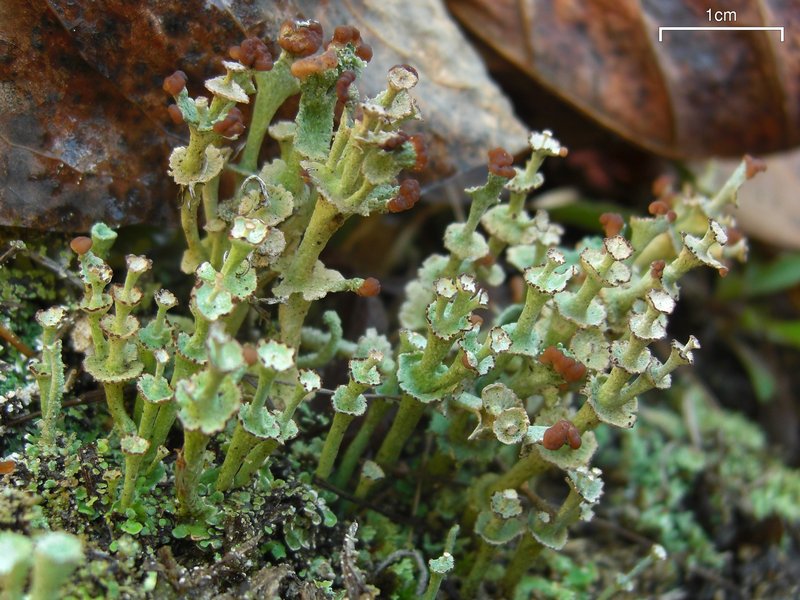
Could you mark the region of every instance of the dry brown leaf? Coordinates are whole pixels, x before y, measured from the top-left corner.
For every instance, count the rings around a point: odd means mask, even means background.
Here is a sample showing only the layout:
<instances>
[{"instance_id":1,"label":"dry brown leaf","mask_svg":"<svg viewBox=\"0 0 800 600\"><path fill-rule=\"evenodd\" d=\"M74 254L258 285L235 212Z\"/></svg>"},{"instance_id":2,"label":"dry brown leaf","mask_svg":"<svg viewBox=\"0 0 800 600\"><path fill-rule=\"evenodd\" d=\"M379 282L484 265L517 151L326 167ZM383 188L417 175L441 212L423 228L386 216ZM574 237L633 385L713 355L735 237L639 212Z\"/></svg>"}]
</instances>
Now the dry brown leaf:
<instances>
[{"instance_id":1,"label":"dry brown leaf","mask_svg":"<svg viewBox=\"0 0 800 600\"><path fill-rule=\"evenodd\" d=\"M778 154L767 158L767 172L756 177L744 185L739 193L740 205L735 214L740 227L748 235L775 246L800 250L800 149L789 153ZM726 161L720 165L721 174L728 175L738 165L738 161Z\"/></svg>"},{"instance_id":2,"label":"dry brown leaf","mask_svg":"<svg viewBox=\"0 0 800 600\"><path fill-rule=\"evenodd\" d=\"M785 26L786 39L782 44L778 32L743 32L697 31L665 32L663 42L658 41L658 26L708 26L708 2L697 0L466 0L449 0L448 7L467 28L528 74L607 127L651 151L676 158L772 152L800 144L800 12L796 3L782 0L729 0L723 8L736 11L736 22L719 25L756 26Z\"/></svg>"}]
</instances>

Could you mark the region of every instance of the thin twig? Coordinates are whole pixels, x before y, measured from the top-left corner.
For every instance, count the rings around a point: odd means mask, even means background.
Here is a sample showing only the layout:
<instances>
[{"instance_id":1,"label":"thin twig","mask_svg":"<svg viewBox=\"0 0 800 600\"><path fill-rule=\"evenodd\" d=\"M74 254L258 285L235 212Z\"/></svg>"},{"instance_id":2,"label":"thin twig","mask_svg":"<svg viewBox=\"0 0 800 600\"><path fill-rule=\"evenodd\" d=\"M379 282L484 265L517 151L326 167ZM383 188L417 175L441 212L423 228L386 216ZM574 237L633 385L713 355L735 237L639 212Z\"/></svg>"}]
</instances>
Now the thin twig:
<instances>
[{"instance_id":1,"label":"thin twig","mask_svg":"<svg viewBox=\"0 0 800 600\"><path fill-rule=\"evenodd\" d=\"M26 344L12 331L0 323L0 338L6 341L18 351L28 358L32 358L38 354Z\"/></svg>"},{"instance_id":2,"label":"thin twig","mask_svg":"<svg viewBox=\"0 0 800 600\"><path fill-rule=\"evenodd\" d=\"M14 240L9 243L9 247L0 257L0 265L1 265L11 258L19 251L24 249L25 245L19 240Z\"/></svg>"},{"instance_id":3,"label":"thin twig","mask_svg":"<svg viewBox=\"0 0 800 600\"><path fill-rule=\"evenodd\" d=\"M400 400L402 396L384 394L374 393L362 393L363 396L368 399L389 399ZM324 388L320 388L315 392L325 395L331 396L335 394L335 390Z\"/></svg>"},{"instance_id":4,"label":"thin twig","mask_svg":"<svg viewBox=\"0 0 800 600\"><path fill-rule=\"evenodd\" d=\"M398 395L383 394L375 393L364 393L363 396L368 399L380 399L401 400L402 397ZM331 396L335 394L335 391L327 388L319 388L314 393ZM287 386L295 386L296 384L291 382L279 380L275 380L275 384ZM246 380L256 382L258 380L253 376L248 376L244 376Z\"/></svg>"},{"instance_id":5,"label":"thin twig","mask_svg":"<svg viewBox=\"0 0 800 600\"><path fill-rule=\"evenodd\" d=\"M531 503L537 510L549 513L551 516L555 516L557 511L555 507L540 496L526 484L522 485L519 490L528 498Z\"/></svg>"},{"instance_id":6,"label":"thin twig","mask_svg":"<svg viewBox=\"0 0 800 600\"><path fill-rule=\"evenodd\" d=\"M40 254L26 250L24 253L28 257L34 262L52 271L77 289L82 291L85 287L78 277L69 271L65 270L61 265L49 258Z\"/></svg>"},{"instance_id":7,"label":"thin twig","mask_svg":"<svg viewBox=\"0 0 800 600\"><path fill-rule=\"evenodd\" d=\"M66 401L61 404L64 408L90 404L104 401L105 397L103 390L94 390L85 393L74 400ZM9 421L5 425L9 427L13 427L18 426L41 416L41 411L35 411L30 413Z\"/></svg>"},{"instance_id":8,"label":"thin twig","mask_svg":"<svg viewBox=\"0 0 800 600\"><path fill-rule=\"evenodd\" d=\"M621 536L632 542L647 548L652 547L656 542L636 532L626 528L614 522L595 515L592 520L587 525L591 527L595 526L612 532Z\"/></svg>"}]
</instances>

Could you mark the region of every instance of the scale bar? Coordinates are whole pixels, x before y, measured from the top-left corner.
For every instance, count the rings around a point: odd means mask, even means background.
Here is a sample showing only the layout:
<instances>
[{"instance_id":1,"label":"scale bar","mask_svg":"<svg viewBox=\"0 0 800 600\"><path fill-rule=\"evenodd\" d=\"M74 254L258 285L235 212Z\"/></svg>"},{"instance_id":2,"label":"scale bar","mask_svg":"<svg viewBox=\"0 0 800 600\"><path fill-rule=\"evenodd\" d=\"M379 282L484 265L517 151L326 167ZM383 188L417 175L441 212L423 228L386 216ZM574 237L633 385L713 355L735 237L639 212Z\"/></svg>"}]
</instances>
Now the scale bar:
<instances>
[{"instance_id":1,"label":"scale bar","mask_svg":"<svg viewBox=\"0 0 800 600\"><path fill-rule=\"evenodd\" d=\"M780 31L780 41L784 42L785 35L784 32L785 28L783 27L734 26L727 27L723 26L702 26L698 27L680 26L673 26L669 27L658 27L658 36L659 42L663 41L663 31L713 31L717 30L728 31Z\"/></svg>"}]
</instances>

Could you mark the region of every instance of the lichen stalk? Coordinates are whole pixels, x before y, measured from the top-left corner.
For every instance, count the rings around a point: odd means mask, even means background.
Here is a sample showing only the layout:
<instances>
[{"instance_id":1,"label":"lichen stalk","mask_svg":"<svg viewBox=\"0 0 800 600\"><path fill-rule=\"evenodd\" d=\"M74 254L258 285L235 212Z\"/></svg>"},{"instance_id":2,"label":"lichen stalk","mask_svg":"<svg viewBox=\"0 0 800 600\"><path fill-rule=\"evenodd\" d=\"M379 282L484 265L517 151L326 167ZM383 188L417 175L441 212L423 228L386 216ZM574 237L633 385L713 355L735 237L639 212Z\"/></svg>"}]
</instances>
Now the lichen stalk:
<instances>
[{"instance_id":1,"label":"lichen stalk","mask_svg":"<svg viewBox=\"0 0 800 600\"><path fill-rule=\"evenodd\" d=\"M132 419L128 414L124 405L124 387L122 383L105 383L104 388L108 408L114 422L115 428L120 435L130 434L135 431L136 427Z\"/></svg>"},{"instance_id":2,"label":"lichen stalk","mask_svg":"<svg viewBox=\"0 0 800 600\"><path fill-rule=\"evenodd\" d=\"M216 490L226 491L233 485L236 474L249 453L260 442L257 438L244 429L241 421L237 421L235 429L216 483ZM261 369L256 391L251 402L251 410L256 411L263 410L275 376L275 372L267 369Z\"/></svg>"},{"instance_id":3,"label":"lichen stalk","mask_svg":"<svg viewBox=\"0 0 800 600\"><path fill-rule=\"evenodd\" d=\"M341 489L345 489L347 484L355 471L376 429L391 406L390 402L382 397L371 402L366 415L356 435L351 441L344 453L334 478L334 484Z\"/></svg>"},{"instance_id":4,"label":"lichen stalk","mask_svg":"<svg viewBox=\"0 0 800 600\"><path fill-rule=\"evenodd\" d=\"M529 453L521 458L505 473L493 482L488 491L487 497L496 492L508 489L517 489L533 477L543 472L548 468L549 464L542 459L538 452L534 449Z\"/></svg>"},{"instance_id":5,"label":"lichen stalk","mask_svg":"<svg viewBox=\"0 0 800 600\"><path fill-rule=\"evenodd\" d=\"M376 456L376 462L385 469L392 467L397 461L406 442L417 426L425 411L425 405L406 393L403 397L391 427L384 440ZM364 497L371 486L371 482L363 477L356 491L356 497Z\"/></svg>"},{"instance_id":6,"label":"lichen stalk","mask_svg":"<svg viewBox=\"0 0 800 600\"><path fill-rule=\"evenodd\" d=\"M532 567L543 549L543 547L530 533L524 533L517 545L510 561L506 567L502 582L502 586L506 593L510 595L516 588L521 579Z\"/></svg>"},{"instance_id":7,"label":"lichen stalk","mask_svg":"<svg viewBox=\"0 0 800 600\"><path fill-rule=\"evenodd\" d=\"M318 478L325 480L328 479L332 471L340 447L347 429L355 417L341 412L336 412L333 420L325 440L318 464L315 474Z\"/></svg>"},{"instance_id":8,"label":"lichen stalk","mask_svg":"<svg viewBox=\"0 0 800 600\"><path fill-rule=\"evenodd\" d=\"M252 448L241 463L239 469L234 478L234 487L242 487L248 484L257 470L263 465L266 460L278 447L280 442L274 439L269 439L258 443ZM287 425L292 418L296 410L308 393L299 385L298 385L283 410L278 420L282 431Z\"/></svg>"},{"instance_id":9,"label":"lichen stalk","mask_svg":"<svg viewBox=\"0 0 800 600\"><path fill-rule=\"evenodd\" d=\"M202 508L202 504L198 488L199 479L203 468L205 451L210 438L199 431L185 431L183 448L177 460L175 473L176 481L176 493L179 504L179 515L185 517L198 514Z\"/></svg>"},{"instance_id":10,"label":"lichen stalk","mask_svg":"<svg viewBox=\"0 0 800 600\"><path fill-rule=\"evenodd\" d=\"M485 542L484 540L480 540L475 556L475 559L469 572L462 585L462 593L469 598L476 597L477 590L486 573L495 553L495 547Z\"/></svg>"},{"instance_id":11,"label":"lichen stalk","mask_svg":"<svg viewBox=\"0 0 800 600\"><path fill-rule=\"evenodd\" d=\"M337 211L336 207L321 197L319 197L306 231L290 265L283 278L299 288L310 275L319 256L332 236L344 224L345 217ZM294 348L299 346L302 327L310 304L301 294L296 292L279 308L279 320L281 328L281 341Z\"/></svg>"},{"instance_id":12,"label":"lichen stalk","mask_svg":"<svg viewBox=\"0 0 800 600\"><path fill-rule=\"evenodd\" d=\"M198 223L198 203L187 189L184 194L180 209L180 218L182 228L187 245L189 255L191 258L192 267L207 259L206 251L201 242L199 234Z\"/></svg>"},{"instance_id":13,"label":"lichen stalk","mask_svg":"<svg viewBox=\"0 0 800 600\"><path fill-rule=\"evenodd\" d=\"M239 166L243 170L251 173L256 171L258 157L268 128L279 107L292 95L299 91L298 81L290 74L291 60L283 54L274 64L270 71L256 72L254 78L257 91L246 143Z\"/></svg>"}]
</instances>

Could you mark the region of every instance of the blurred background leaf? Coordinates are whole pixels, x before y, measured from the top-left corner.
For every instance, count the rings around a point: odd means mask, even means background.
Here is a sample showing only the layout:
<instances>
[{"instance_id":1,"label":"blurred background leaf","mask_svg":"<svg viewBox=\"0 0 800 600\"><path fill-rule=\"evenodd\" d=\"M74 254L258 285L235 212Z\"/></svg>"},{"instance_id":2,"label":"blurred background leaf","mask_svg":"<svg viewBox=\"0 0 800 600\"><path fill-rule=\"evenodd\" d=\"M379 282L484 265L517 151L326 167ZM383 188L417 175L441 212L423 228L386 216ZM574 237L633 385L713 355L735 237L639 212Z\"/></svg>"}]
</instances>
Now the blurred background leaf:
<instances>
[{"instance_id":1,"label":"blurred background leaf","mask_svg":"<svg viewBox=\"0 0 800 600\"><path fill-rule=\"evenodd\" d=\"M800 349L800 319L782 319L772 317L767 310L763 310L754 306L749 306L742 312L740 324L742 329L776 344L782 345L796 349Z\"/></svg>"},{"instance_id":2,"label":"blurred background leaf","mask_svg":"<svg viewBox=\"0 0 800 600\"><path fill-rule=\"evenodd\" d=\"M775 246L800 250L800 151L793 151L767 157L768 171L763 176L759 176L742 188L740 195L740 206L736 213L736 217L747 234ZM725 170L731 169L733 165L727 164Z\"/></svg>"},{"instance_id":3,"label":"blurred background leaf","mask_svg":"<svg viewBox=\"0 0 800 600\"><path fill-rule=\"evenodd\" d=\"M724 10L736 10L736 22L721 25L752 26L785 25L787 38L782 44L778 32L665 32L663 42L658 42L658 26L708 26L708 2L693 0L597 0L593 2L546 0L449 0L448 7L466 28L525 73L603 125L638 145L665 156L682 157L724 156L779 151L800 143L800 13L794 3L777 0L738 0L725 3Z\"/></svg>"},{"instance_id":4,"label":"blurred background leaf","mask_svg":"<svg viewBox=\"0 0 800 600\"><path fill-rule=\"evenodd\" d=\"M756 351L745 343L731 336L727 341L733 351L743 366L744 366L756 397L761 403L771 401L777 391L777 384L776 377L769 362Z\"/></svg>"},{"instance_id":5,"label":"blurred background leaf","mask_svg":"<svg viewBox=\"0 0 800 600\"><path fill-rule=\"evenodd\" d=\"M717 288L717 297L728 300L738 297L753 297L787 291L791 288L800 286L800 252L787 252L770 261L754 260L749 261L741 270L721 280Z\"/></svg>"}]
</instances>

